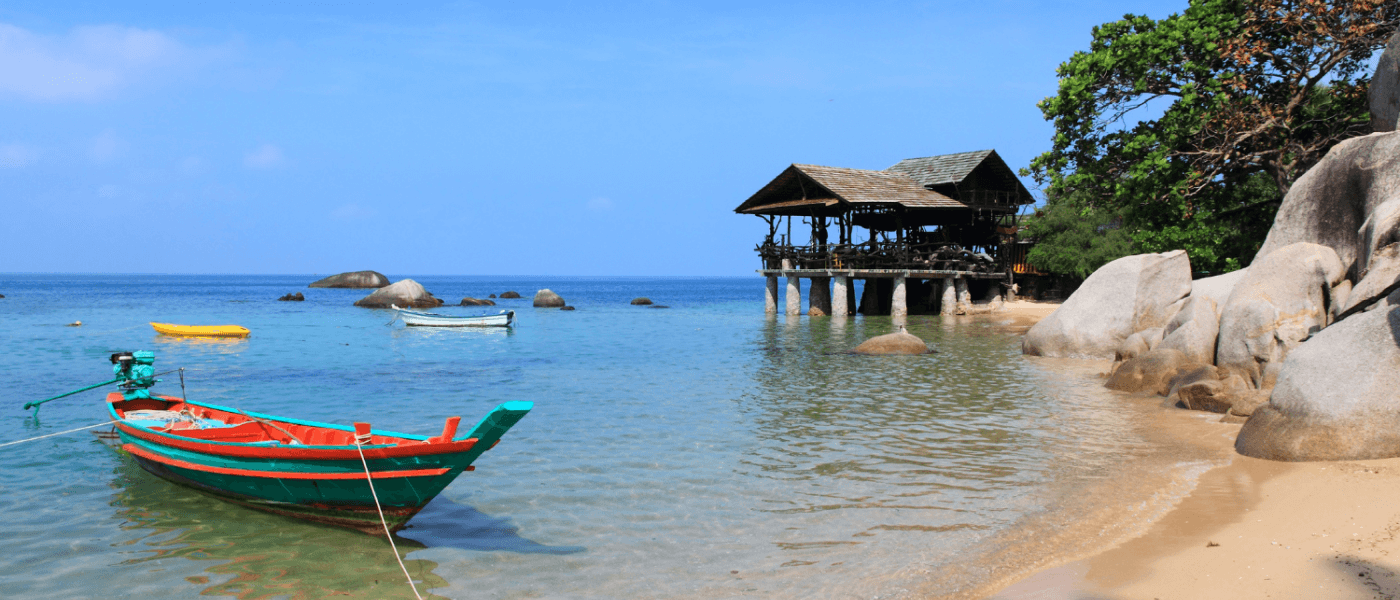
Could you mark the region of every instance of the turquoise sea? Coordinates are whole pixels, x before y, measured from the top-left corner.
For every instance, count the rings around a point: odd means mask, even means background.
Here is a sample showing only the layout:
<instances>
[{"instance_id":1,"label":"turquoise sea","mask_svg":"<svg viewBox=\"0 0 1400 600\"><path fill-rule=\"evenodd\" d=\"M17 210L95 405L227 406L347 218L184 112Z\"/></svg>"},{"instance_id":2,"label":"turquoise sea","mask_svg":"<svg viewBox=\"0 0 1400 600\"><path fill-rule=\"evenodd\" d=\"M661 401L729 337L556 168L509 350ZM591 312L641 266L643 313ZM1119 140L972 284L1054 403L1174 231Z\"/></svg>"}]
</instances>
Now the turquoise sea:
<instances>
[{"instance_id":1,"label":"turquoise sea","mask_svg":"<svg viewBox=\"0 0 1400 600\"><path fill-rule=\"evenodd\" d=\"M1022 357L1016 324L987 318L910 317L907 327L939 350L929 356L873 358L845 354L861 340L893 330L889 317L791 318L764 315L762 278L412 277L448 302L516 289L525 299L498 301L519 316L514 330L445 330L388 325L392 312L352 307L364 290L306 289L317 276L0 275L0 372L10 391L0 410L0 443L103 422L100 390L50 402L34 420L20 405L110 378L110 352L147 349L157 352L157 370L185 367L189 398L280 415L433 435L452 414L474 422L501 401L533 400L535 410L418 516L395 541L420 590L445 598L871 598L957 595L1060 555L1090 548L1140 527L1189 485L1189 473L1216 458L1157 434L1171 414L1152 402L1127 400L1100 389L1092 368ZM252 511L158 479L86 431L0 448L0 597L34 599L87 597L412 598L386 540ZM178 339L155 335L147 322L244 325L254 331L247 340ZM578 310L533 309L528 297L548 286ZM156 390L178 395L178 377L171 375ZM274 298L298 290L306 302L277 302ZM641 295L669 308L630 306ZM470 314L485 308L448 306L440 311Z\"/></svg>"}]
</instances>

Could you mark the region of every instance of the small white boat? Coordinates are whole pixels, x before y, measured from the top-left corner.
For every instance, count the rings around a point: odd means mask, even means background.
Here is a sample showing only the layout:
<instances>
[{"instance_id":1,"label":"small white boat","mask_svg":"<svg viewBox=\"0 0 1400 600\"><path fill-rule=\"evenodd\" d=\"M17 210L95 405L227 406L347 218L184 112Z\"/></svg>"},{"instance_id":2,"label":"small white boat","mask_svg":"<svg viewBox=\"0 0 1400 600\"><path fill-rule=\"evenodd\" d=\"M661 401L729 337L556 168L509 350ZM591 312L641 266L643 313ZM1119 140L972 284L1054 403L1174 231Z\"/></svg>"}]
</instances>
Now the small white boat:
<instances>
[{"instance_id":1,"label":"small white boat","mask_svg":"<svg viewBox=\"0 0 1400 600\"><path fill-rule=\"evenodd\" d=\"M465 316L418 312L399 308L395 305L390 306L398 312L398 316L408 326L443 327L509 327L514 325L514 311L502 310L499 314L489 315L475 315Z\"/></svg>"}]
</instances>

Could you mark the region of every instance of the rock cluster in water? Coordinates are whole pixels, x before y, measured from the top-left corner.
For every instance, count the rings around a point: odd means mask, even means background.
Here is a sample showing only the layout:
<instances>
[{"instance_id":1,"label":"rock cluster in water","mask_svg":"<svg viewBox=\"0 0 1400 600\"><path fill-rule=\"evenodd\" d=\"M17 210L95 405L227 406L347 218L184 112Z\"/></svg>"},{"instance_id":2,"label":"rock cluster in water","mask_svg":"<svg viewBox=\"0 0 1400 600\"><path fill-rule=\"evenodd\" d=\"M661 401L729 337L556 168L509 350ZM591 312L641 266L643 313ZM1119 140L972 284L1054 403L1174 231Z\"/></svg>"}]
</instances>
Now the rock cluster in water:
<instances>
[{"instance_id":1,"label":"rock cluster in water","mask_svg":"<svg viewBox=\"0 0 1400 600\"><path fill-rule=\"evenodd\" d=\"M410 279L404 279L379 289L353 304L357 306L371 308L389 308L394 305L403 308L431 308L440 306L445 303L441 300L436 298L415 281Z\"/></svg>"},{"instance_id":2,"label":"rock cluster in water","mask_svg":"<svg viewBox=\"0 0 1400 600\"><path fill-rule=\"evenodd\" d=\"M520 294L514 291L508 291L503 293L499 297L502 299L515 299L522 298ZM495 297L493 294L491 297Z\"/></svg>"},{"instance_id":3,"label":"rock cluster in water","mask_svg":"<svg viewBox=\"0 0 1400 600\"><path fill-rule=\"evenodd\" d=\"M464 297L459 305L464 306L493 306L497 304L494 301L489 299L480 299L469 297Z\"/></svg>"},{"instance_id":4,"label":"rock cluster in water","mask_svg":"<svg viewBox=\"0 0 1400 600\"><path fill-rule=\"evenodd\" d=\"M313 288L382 288L391 284L389 279L380 273L373 271L358 271L338 274L318 280L307 286Z\"/></svg>"},{"instance_id":5,"label":"rock cluster in water","mask_svg":"<svg viewBox=\"0 0 1400 600\"><path fill-rule=\"evenodd\" d=\"M1025 354L1115 359L1116 363L1106 385L1114 389L1167 395L1186 408L1223 413L1246 420L1236 440L1237 451L1248 456L1287 461L1372 459L1400 456L1400 130L1400 38L1398 34L1389 44L1371 84L1371 105L1377 133L1341 142L1291 187L1264 242L1248 269L1192 282L1187 257L1180 252L1123 257L1099 269L1053 314L1030 329L1022 343Z\"/></svg>"},{"instance_id":6,"label":"rock cluster in water","mask_svg":"<svg viewBox=\"0 0 1400 600\"><path fill-rule=\"evenodd\" d=\"M305 301L304 295L300 292L290 293L278 298L278 301Z\"/></svg>"}]
</instances>

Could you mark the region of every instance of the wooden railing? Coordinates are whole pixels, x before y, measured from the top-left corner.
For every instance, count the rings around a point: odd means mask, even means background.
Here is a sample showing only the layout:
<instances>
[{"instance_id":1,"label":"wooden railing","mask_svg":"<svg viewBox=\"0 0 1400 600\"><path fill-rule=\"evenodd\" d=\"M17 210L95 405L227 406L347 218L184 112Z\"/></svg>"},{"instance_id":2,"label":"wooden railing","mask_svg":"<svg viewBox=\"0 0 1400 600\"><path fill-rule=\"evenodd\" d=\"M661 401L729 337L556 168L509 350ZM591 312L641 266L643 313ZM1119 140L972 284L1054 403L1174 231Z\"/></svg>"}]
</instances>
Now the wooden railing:
<instances>
[{"instance_id":1,"label":"wooden railing","mask_svg":"<svg viewBox=\"0 0 1400 600\"><path fill-rule=\"evenodd\" d=\"M773 244L761 244L756 247L765 269L782 269L786 260L796 269L883 269L940 270L991 273L1004 271L1003 264L991 255L971 251L955 244L930 243L867 242L859 244L836 244L797 246Z\"/></svg>"}]
</instances>

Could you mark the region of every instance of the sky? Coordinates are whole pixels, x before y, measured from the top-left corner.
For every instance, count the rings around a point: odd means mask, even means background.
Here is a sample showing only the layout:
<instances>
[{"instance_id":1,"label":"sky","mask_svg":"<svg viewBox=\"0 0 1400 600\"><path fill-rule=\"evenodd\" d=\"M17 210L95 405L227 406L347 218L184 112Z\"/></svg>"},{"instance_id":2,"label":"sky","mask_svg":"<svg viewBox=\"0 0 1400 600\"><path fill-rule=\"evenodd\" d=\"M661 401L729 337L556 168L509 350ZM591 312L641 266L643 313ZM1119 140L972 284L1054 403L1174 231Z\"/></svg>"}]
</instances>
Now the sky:
<instances>
[{"instance_id":1,"label":"sky","mask_svg":"<svg viewBox=\"0 0 1400 600\"><path fill-rule=\"evenodd\" d=\"M1055 67L1089 44L1091 27L1133 13L1159 18L1184 9L1186 0L769 3L583 2L488 3L258 2L67 2L8 0L0 5L0 272L323 274L372 268L387 274L721 276L753 274L765 224L732 210L793 162L881 170L905 158L993 148L1016 170L1048 147L1052 131L1035 104L1056 91Z\"/></svg>"}]
</instances>

